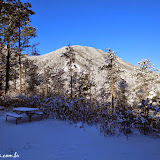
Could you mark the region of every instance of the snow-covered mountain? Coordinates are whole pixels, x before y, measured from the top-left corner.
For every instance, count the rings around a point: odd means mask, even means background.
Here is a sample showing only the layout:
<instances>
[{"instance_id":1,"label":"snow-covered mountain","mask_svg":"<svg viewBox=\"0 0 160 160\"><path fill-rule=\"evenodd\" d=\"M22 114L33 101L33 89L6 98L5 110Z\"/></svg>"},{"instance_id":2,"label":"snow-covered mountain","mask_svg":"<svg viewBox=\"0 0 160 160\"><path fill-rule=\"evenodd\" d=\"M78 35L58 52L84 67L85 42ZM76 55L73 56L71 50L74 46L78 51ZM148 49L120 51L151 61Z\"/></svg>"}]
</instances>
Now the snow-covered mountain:
<instances>
[{"instance_id":1,"label":"snow-covered mountain","mask_svg":"<svg viewBox=\"0 0 160 160\"><path fill-rule=\"evenodd\" d=\"M76 59L74 64L75 70L75 71L79 72L86 69L86 66L90 67L93 71L94 73L93 78L94 78L97 85L97 90L101 88L106 80L107 75L105 71L106 70L100 71L99 68L101 67L105 64L105 60L106 54L104 51L90 47L76 45L71 47L73 48L75 55ZM66 52L67 45L55 51L39 56L29 56L29 59L34 60L36 64L39 68L39 73L42 73L44 69L45 68L49 67L54 69L64 69L66 72L68 70L66 59L61 55ZM117 62L123 72L121 72L121 77L127 82L129 91L131 92L129 94L130 98L135 97L135 92L136 92L142 88L140 87L144 88L142 83L137 83L132 75L135 70L137 67L136 66L124 61L120 58L117 57L118 61ZM158 92L158 88L160 88L160 84L156 77L155 80L150 83L149 86L149 91L152 95ZM154 73L157 74L159 73Z\"/></svg>"}]
</instances>

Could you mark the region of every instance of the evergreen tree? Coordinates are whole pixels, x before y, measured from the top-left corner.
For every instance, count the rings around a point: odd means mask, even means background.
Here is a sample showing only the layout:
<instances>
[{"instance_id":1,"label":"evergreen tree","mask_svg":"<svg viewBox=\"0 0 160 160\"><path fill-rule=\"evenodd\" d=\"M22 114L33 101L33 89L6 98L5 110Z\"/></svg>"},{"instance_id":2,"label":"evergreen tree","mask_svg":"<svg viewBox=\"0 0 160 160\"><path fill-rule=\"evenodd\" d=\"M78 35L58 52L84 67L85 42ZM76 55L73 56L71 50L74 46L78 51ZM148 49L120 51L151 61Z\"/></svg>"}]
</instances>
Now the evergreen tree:
<instances>
[{"instance_id":1,"label":"evergreen tree","mask_svg":"<svg viewBox=\"0 0 160 160\"><path fill-rule=\"evenodd\" d=\"M31 92L29 93L36 94L36 86L40 85L39 76L38 71L37 73L38 68L39 67L35 65L34 62L35 61L30 61L32 60L28 61L29 65L28 64L27 79L26 81L28 85L27 89Z\"/></svg>"},{"instance_id":2,"label":"evergreen tree","mask_svg":"<svg viewBox=\"0 0 160 160\"><path fill-rule=\"evenodd\" d=\"M31 48L31 54L32 56L36 56L40 55L38 52L37 48L36 48L38 44L39 46L39 43L36 43L32 45Z\"/></svg>"},{"instance_id":3,"label":"evergreen tree","mask_svg":"<svg viewBox=\"0 0 160 160\"><path fill-rule=\"evenodd\" d=\"M89 78L89 74L86 73L82 71L79 75L78 82L77 90L78 92L78 98L87 97L88 96L88 92L90 89L90 84L88 82Z\"/></svg>"},{"instance_id":4,"label":"evergreen tree","mask_svg":"<svg viewBox=\"0 0 160 160\"><path fill-rule=\"evenodd\" d=\"M91 106L92 102L92 95L93 95L92 91L92 87L95 86L93 71L91 63L92 63L92 60L88 60L87 58L88 65L86 65L86 70L83 71L79 73L77 81L77 91L75 92L78 92L78 98L82 98L83 97L89 99L90 103Z\"/></svg>"},{"instance_id":5,"label":"evergreen tree","mask_svg":"<svg viewBox=\"0 0 160 160\"><path fill-rule=\"evenodd\" d=\"M114 51L112 52L108 47L107 51L108 51L106 55L106 59L105 62L106 64L101 67L101 70L106 70L107 75L107 79L105 83L109 85L108 91L111 93L111 103L112 111L114 111L114 106L115 106L114 102L115 100L114 96L115 92L115 87L116 83L120 81L121 78L119 72L120 74L120 68L117 62L118 60L115 54L117 53Z\"/></svg>"},{"instance_id":6,"label":"evergreen tree","mask_svg":"<svg viewBox=\"0 0 160 160\"><path fill-rule=\"evenodd\" d=\"M27 47L29 47L29 40L31 37L35 37L36 33L36 29L30 25L30 16L34 14L34 13L31 9L30 11L31 5L30 3L24 3L24 4L19 0L2 0L1 3L1 21L0 25L1 31L1 35L0 40L1 44L1 48L5 46L6 44L7 48L6 65L6 74L5 79L6 83L5 88L5 92L6 94L9 89L10 72L11 58L11 52L12 54L13 50L18 49L18 53L17 54L19 57L19 70L20 86L19 90L21 91L21 55L23 50Z\"/></svg>"},{"instance_id":7,"label":"evergreen tree","mask_svg":"<svg viewBox=\"0 0 160 160\"><path fill-rule=\"evenodd\" d=\"M10 65L11 49L11 44L13 47L14 42L14 38L15 32L14 34L15 26L15 18L14 14L15 10L15 1L13 0L5 0L7 1L2 1L1 12L1 24L0 22L1 28L1 46L2 50L5 44L7 47L6 65L5 69L6 69L5 81L6 81L5 88L5 92L6 94L9 89L9 84L10 74L9 76L10 69Z\"/></svg>"},{"instance_id":8,"label":"evergreen tree","mask_svg":"<svg viewBox=\"0 0 160 160\"><path fill-rule=\"evenodd\" d=\"M21 80L21 72L22 74L21 68L22 70L21 63L21 59L22 51L27 47L29 47L29 39L36 36L36 28L31 26L30 23L30 16L36 14L29 8L31 8L31 4L29 3L24 3L24 4L18 0L16 2L16 9L14 15L15 13L16 21L16 37L18 45L17 47L18 47L19 65L19 77L20 83L19 92L21 92L22 81Z\"/></svg>"},{"instance_id":9,"label":"evergreen tree","mask_svg":"<svg viewBox=\"0 0 160 160\"><path fill-rule=\"evenodd\" d=\"M16 58L18 58L15 53L17 52L15 50L10 59L11 60L10 67L10 80L13 81L14 86L14 90L17 91L17 86L18 72L18 59Z\"/></svg>"},{"instance_id":10,"label":"evergreen tree","mask_svg":"<svg viewBox=\"0 0 160 160\"><path fill-rule=\"evenodd\" d=\"M50 79L52 72L51 74L52 69L48 66L45 70L44 68L44 77L45 81L44 79L45 85L45 97L49 96L48 95L48 90L50 83Z\"/></svg>"},{"instance_id":11,"label":"evergreen tree","mask_svg":"<svg viewBox=\"0 0 160 160\"><path fill-rule=\"evenodd\" d=\"M53 89L54 93L58 94L59 95L65 94L64 93L64 88L66 79L64 79L64 73L65 73L63 69L58 69L51 74L51 79L53 83Z\"/></svg>"},{"instance_id":12,"label":"evergreen tree","mask_svg":"<svg viewBox=\"0 0 160 160\"><path fill-rule=\"evenodd\" d=\"M142 61L138 62L138 68L134 71L133 76L136 77L136 80L141 83L143 83L145 95L145 98L149 97L148 96L148 92L147 87L149 82L151 82L155 79L157 75L156 74L152 74L156 71L158 71L158 69L153 66L155 65L152 65L149 59L142 59Z\"/></svg>"},{"instance_id":13,"label":"evergreen tree","mask_svg":"<svg viewBox=\"0 0 160 160\"><path fill-rule=\"evenodd\" d=\"M88 63L88 65L86 65L86 67L88 74L88 78L89 90L90 104L92 105L93 94L94 95L92 92L93 92L93 86L95 90L96 87L95 78L94 72L95 74L95 70L93 66L92 59L87 59Z\"/></svg>"},{"instance_id":14,"label":"evergreen tree","mask_svg":"<svg viewBox=\"0 0 160 160\"><path fill-rule=\"evenodd\" d=\"M69 72L70 79L69 83L70 91L70 97L73 98L73 89L74 81L73 77L74 79L73 75L74 75L73 71L73 67L75 60L75 53L73 49L69 44L67 48L66 47L66 51L67 52L63 53L62 57L65 57L67 61L67 64Z\"/></svg>"},{"instance_id":15,"label":"evergreen tree","mask_svg":"<svg viewBox=\"0 0 160 160\"><path fill-rule=\"evenodd\" d=\"M128 86L125 80L123 79L119 82L118 86L118 90L116 95L117 99L116 97L117 101L117 107L119 107L123 109L123 110L127 109L125 108L127 105L127 97L128 89L127 91Z\"/></svg>"}]
</instances>

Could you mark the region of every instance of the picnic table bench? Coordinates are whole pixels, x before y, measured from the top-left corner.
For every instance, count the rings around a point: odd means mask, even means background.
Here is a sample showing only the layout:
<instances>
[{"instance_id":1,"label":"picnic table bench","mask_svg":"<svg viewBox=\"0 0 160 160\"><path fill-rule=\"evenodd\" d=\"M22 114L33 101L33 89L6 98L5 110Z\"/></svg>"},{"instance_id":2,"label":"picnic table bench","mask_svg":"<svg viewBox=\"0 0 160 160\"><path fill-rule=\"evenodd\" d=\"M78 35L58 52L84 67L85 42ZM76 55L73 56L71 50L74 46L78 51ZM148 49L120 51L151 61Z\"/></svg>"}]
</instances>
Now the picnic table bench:
<instances>
[{"instance_id":1,"label":"picnic table bench","mask_svg":"<svg viewBox=\"0 0 160 160\"><path fill-rule=\"evenodd\" d=\"M7 113L6 117L6 121L7 121L7 117L9 116L15 118L16 118L16 123L17 125L17 120L22 118L24 116L21 114L25 113L29 118L30 123L31 121L31 119L34 114L39 115L41 115L41 121L44 113L40 111L38 110L40 109L34 108L24 107L20 107L18 108L13 108L13 113Z\"/></svg>"},{"instance_id":2,"label":"picnic table bench","mask_svg":"<svg viewBox=\"0 0 160 160\"><path fill-rule=\"evenodd\" d=\"M15 113L20 114L25 113L29 118L30 123L31 121L31 119L35 112L36 111L38 111L38 109L36 108L22 107L18 107L20 108L13 108L13 112L17 112Z\"/></svg>"},{"instance_id":3,"label":"picnic table bench","mask_svg":"<svg viewBox=\"0 0 160 160\"><path fill-rule=\"evenodd\" d=\"M41 120L42 120L44 113L40 111L35 111L34 114L39 115L41 115Z\"/></svg>"},{"instance_id":4,"label":"picnic table bench","mask_svg":"<svg viewBox=\"0 0 160 160\"><path fill-rule=\"evenodd\" d=\"M6 122L7 120L8 115L10 117L16 118L16 126L17 124L17 120L22 118L23 116L24 115L19 115L15 113L7 113L6 118Z\"/></svg>"}]
</instances>

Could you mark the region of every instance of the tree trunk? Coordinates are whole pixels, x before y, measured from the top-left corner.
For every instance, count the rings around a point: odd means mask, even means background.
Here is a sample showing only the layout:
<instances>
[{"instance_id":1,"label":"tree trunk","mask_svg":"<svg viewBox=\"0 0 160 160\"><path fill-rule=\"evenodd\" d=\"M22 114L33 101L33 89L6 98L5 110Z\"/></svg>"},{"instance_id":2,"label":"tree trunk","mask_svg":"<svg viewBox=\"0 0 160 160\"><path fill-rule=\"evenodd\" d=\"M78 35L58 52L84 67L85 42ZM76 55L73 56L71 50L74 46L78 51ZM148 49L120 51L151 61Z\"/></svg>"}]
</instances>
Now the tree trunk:
<instances>
[{"instance_id":1,"label":"tree trunk","mask_svg":"<svg viewBox=\"0 0 160 160\"><path fill-rule=\"evenodd\" d=\"M93 109L92 100L92 85L90 83L90 104L92 109Z\"/></svg>"},{"instance_id":2,"label":"tree trunk","mask_svg":"<svg viewBox=\"0 0 160 160\"><path fill-rule=\"evenodd\" d=\"M10 64L10 42L8 38L7 43L7 56L6 69L6 84L5 89L5 93L6 95L9 89L9 78Z\"/></svg>"},{"instance_id":3,"label":"tree trunk","mask_svg":"<svg viewBox=\"0 0 160 160\"><path fill-rule=\"evenodd\" d=\"M73 97L73 82L72 69L70 71L71 78L70 76L71 80L70 84L71 86L71 100Z\"/></svg>"},{"instance_id":4,"label":"tree trunk","mask_svg":"<svg viewBox=\"0 0 160 160\"><path fill-rule=\"evenodd\" d=\"M148 96L146 83L144 83L145 96L145 100Z\"/></svg>"},{"instance_id":5,"label":"tree trunk","mask_svg":"<svg viewBox=\"0 0 160 160\"><path fill-rule=\"evenodd\" d=\"M15 85L15 92L16 90L16 77L17 79L16 72L16 67L15 69L15 74L14 72L15 76L14 79L15 83L14 81Z\"/></svg>"},{"instance_id":6,"label":"tree trunk","mask_svg":"<svg viewBox=\"0 0 160 160\"><path fill-rule=\"evenodd\" d=\"M111 67L111 99L112 97L111 101L112 109L112 113L114 110L114 87L113 84L114 86L113 75L112 71L113 72Z\"/></svg>"},{"instance_id":7,"label":"tree trunk","mask_svg":"<svg viewBox=\"0 0 160 160\"><path fill-rule=\"evenodd\" d=\"M113 83L112 85L112 111L114 111L114 101L113 88Z\"/></svg>"},{"instance_id":8,"label":"tree trunk","mask_svg":"<svg viewBox=\"0 0 160 160\"><path fill-rule=\"evenodd\" d=\"M0 71L1 72L0 83L0 97L2 94L2 71Z\"/></svg>"},{"instance_id":9,"label":"tree trunk","mask_svg":"<svg viewBox=\"0 0 160 160\"><path fill-rule=\"evenodd\" d=\"M20 82L19 89L19 93L21 93L21 83L22 85L21 78L21 59L19 54L19 78Z\"/></svg>"},{"instance_id":10,"label":"tree trunk","mask_svg":"<svg viewBox=\"0 0 160 160\"><path fill-rule=\"evenodd\" d=\"M49 96L48 95L48 85L46 83L45 90L45 97Z\"/></svg>"},{"instance_id":11,"label":"tree trunk","mask_svg":"<svg viewBox=\"0 0 160 160\"><path fill-rule=\"evenodd\" d=\"M19 27L19 82L20 80L19 89L19 93L21 93L21 88L22 84L21 77L21 46L20 39L21 41L20 32L20 25Z\"/></svg>"},{"instance_id":12,"label":"tree trunk","mask_svg":"<svg viewBox=\"0 0 160 160\"><path fill-rule=\"evenodd\" d=\"M0 96L2 96L2 84L0 84Z\"/></svg>"},{"instance_id":13,"label":"tree trunk","mask_svg":"<svg viewBox=\"0 0 160 160\"><path fill-rule=\"evenodd\" d=\"M146 82L144 78L144 87L145 95L145 99L148 97L147 88Z\"/></svg>"}]
</instances>

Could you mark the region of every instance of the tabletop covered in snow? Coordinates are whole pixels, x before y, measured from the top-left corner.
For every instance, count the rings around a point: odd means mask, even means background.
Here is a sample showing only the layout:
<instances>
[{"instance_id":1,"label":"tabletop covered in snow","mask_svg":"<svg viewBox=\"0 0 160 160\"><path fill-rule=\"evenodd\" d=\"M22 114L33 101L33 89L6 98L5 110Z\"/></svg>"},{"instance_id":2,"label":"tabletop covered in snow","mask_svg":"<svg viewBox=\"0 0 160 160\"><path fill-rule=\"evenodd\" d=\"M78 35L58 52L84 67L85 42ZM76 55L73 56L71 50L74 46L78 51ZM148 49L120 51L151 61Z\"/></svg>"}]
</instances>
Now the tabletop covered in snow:
<instances>
[{"instance_id":1,"label":"tabletop covered in snow","mask_svg":"<svg viewBox=\"0 0 160 160\"><path fill-rule=\"evenodd\" d=\"M26 112L29 111L37 111L39 109L35 108L23 107L19 107L17 108L13 108L14 111Z\"/></svg>"}]
</instances>

